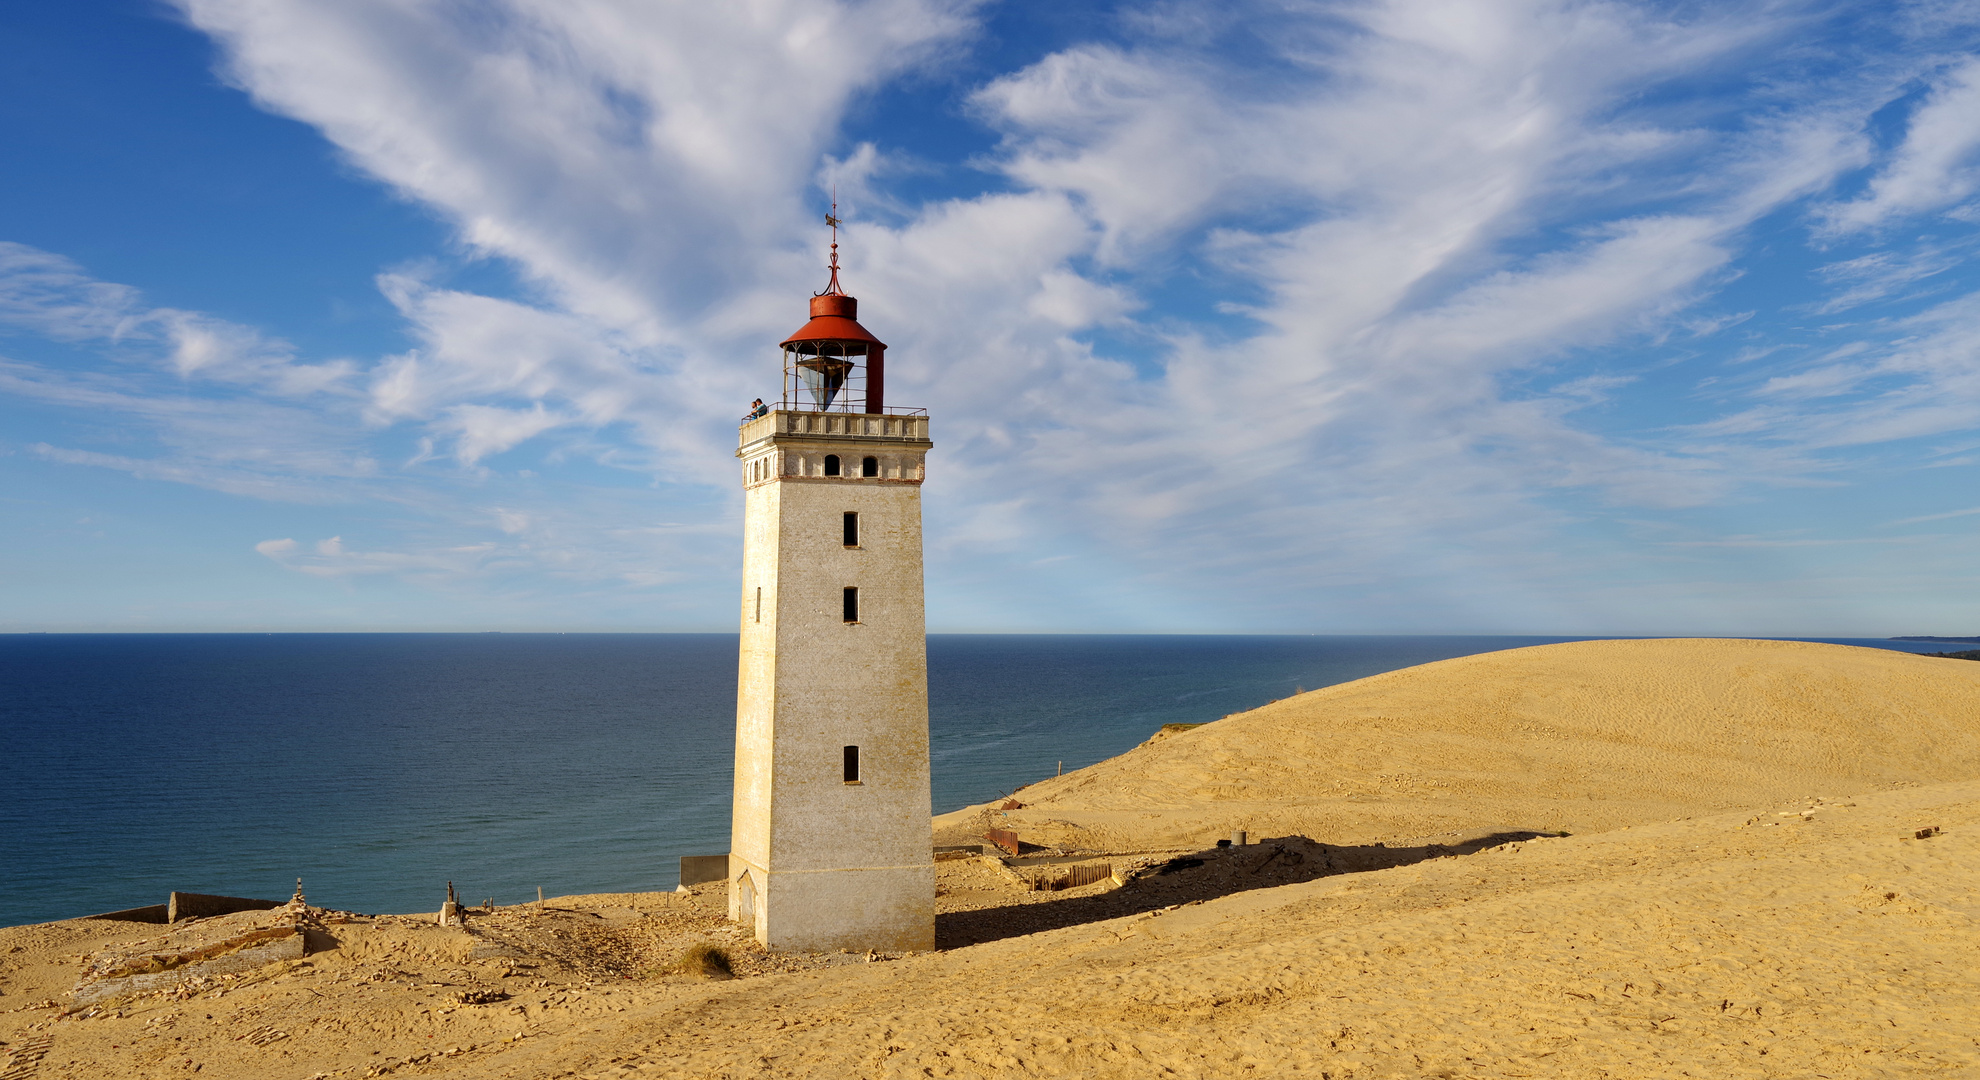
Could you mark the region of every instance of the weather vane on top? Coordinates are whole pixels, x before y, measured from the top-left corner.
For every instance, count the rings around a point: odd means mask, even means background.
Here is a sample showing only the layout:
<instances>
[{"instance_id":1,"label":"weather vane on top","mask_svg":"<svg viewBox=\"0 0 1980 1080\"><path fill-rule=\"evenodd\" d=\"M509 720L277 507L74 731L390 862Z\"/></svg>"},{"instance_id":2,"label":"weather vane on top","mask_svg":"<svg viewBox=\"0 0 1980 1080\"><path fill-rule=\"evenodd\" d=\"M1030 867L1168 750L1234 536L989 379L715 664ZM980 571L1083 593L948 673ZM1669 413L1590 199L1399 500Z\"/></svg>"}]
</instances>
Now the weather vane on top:
<instances>
[{"instance_id":1,"label":"weather vane on top","mask_svg":"<svg viewBox=\"0 0 1980 1080\"><path fill-rule=\"evenodd\" d=\"M830 278L827 289L821 295L843 294L843 289L838 280L837 230L842 221L836 214L836 188L834 184L832 195L831 211L825 217L825 221L832 230L832 237L830 259Z\"/></svg>"}]
</instances>

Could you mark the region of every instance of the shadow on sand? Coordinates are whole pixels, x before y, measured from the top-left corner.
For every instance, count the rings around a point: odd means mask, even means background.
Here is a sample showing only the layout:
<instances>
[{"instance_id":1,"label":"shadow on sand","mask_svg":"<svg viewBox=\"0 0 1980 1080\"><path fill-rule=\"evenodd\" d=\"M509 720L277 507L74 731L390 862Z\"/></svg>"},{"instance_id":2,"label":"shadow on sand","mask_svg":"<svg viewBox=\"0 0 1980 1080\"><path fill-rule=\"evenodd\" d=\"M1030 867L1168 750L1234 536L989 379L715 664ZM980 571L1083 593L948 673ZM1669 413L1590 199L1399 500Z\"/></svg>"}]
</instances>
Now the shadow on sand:
<instances>
[{"instance_id":1,"label":"shadow on sand","mask_svg":"<svg viewBox=\"0 0 1980 1080\"><path fill-rule=\"evenodd\" d=\"M1203 849L1140 868L1119 888L1058 899L939 914L936 918L937 948L953 948L1132 915L1251 890L1293 884L1328 876L1384 869L1444 857L1467 855L1499 845L1564 834L1521 830L1495 832L1452 842L1393 847L1382 845L1333 846L1297 836L1268 839L1244 846Z\"/></svg>"}]
</instances>

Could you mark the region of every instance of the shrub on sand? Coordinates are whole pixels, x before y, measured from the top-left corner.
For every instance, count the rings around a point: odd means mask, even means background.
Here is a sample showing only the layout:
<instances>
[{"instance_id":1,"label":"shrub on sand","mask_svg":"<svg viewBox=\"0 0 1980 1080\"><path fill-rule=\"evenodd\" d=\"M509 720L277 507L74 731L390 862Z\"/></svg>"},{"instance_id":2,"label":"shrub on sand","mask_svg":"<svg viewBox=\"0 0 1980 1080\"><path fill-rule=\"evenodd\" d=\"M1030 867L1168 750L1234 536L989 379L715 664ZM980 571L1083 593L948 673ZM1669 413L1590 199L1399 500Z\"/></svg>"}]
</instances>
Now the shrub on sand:
<instances>
[{"instance_id":1,"label":"shrub on sand","mask_svg":"<svg viewBox=\"0 0 1980 1080\"><path fill-rule=\"evenodd\" d=\"M676 968L679 972L696 978L724 980L734 978L729 955L721 948L706 941L690 947L677 963Z\"/></svg>"}]
</instances>

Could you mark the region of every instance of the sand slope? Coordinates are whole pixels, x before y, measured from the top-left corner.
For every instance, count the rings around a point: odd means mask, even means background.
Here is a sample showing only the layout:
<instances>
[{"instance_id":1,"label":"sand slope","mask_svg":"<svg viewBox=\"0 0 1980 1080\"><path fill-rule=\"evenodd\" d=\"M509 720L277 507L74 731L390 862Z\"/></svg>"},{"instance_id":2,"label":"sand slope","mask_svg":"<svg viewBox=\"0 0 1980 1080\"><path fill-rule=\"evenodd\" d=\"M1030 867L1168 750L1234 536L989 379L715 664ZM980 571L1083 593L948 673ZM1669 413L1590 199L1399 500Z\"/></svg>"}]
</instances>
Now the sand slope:
<instances>
[{"instance_id":1,"label":"sand slope","mask_svg":"<svg viewBox=\"0 0 1980 1080\"><path fill-rule=\"evenodd\" d=\"M1804 805L1505 847L1474 855L1242 894L1170 911L753 988L735 984L625 1027L627 1057L591 1076L1320 1077L1844 1077L1980 1075L1980 969L1973 944L1980 910L1980 783L1879 794L1800 816ZM1946 830L1927 841L1912 837L1925 824Z\"/></svg>"},{"instance_id":2,"label":"sand slope","mask_svg":"<svg viewBox=\"0 0 1980 1080\"><path fill-rule=\"evenodd\" d=\"M1980 663L1833 645L1718 639L1668 639L1557 644L1441 661L1312 692L1155 742L1116 758L1021 790L1026 809L1007 815L1026 838L1116 848L1208 843L1240 826L1258 835L1301 834L1340 844L1505 829L1587 832L1790 799L1817 792L1840 795L1906 783L1980 777ZM966 811L937 820L937 829L958 836L979 830L980 813Z\"/></svg>"},{"instance_id":3,"label":"sand slope","mask_svg":"<svg viewBox=\"0 0 1980 1080\"><path fill-rule=\"evenodd\" d=\"M454 1007L449 995L471 976L430 948L397 948L389 957L324 954L252 984L181 1000L141 999L116 1012L63 1020L40 1008L0 1014L0 1036L31 1078L185 1077L278 1080L377 1074L490 1078L613 1077L1331 1077L1852 1077L1980 1075L1980 968L1974 946L1980 909L1980 782L1879 793L1809 809L1806 804L1501 847L1477 854L1233 895L1205 903L905 959L706 984L500 982L514 996L492 1007ZM77 924L0 930L0 947L72 948L85 944ZM15 967L5 1002L19 1001L26 970Z\"/></svg>"}]
</instances>

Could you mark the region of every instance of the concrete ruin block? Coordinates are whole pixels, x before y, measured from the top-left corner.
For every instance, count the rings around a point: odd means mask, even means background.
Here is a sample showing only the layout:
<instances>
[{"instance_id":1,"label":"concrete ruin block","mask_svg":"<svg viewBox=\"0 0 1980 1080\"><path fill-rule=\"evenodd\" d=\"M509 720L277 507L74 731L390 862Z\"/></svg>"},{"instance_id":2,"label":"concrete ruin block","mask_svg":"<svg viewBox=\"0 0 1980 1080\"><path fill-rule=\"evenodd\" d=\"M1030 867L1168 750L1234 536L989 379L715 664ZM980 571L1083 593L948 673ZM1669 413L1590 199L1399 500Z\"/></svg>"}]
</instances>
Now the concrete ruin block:
<instances>
[{"instance_id":1,"label":"concrete ruin block","mask_svg":"<svg viewBox=\"0 0 1980 1080\"><path fill-rule=\"evenodd\" d=\"M720 855L684 856L680 858L680 883L683 887L727 879L730 860L729 855L725 853Z\"/></svg>"},{"instance_id":2,"label":"concrete ruin block","mask_svg":"<svg viewBox=\"0 0 1980 1080\"><path fill-rule=\"evenodd\" d=\"M162 924L170 921L169 915L170 909L167 903L136 908L90 915L81 917L88 920L102 920Z\"/></svg>"},{"instance_id":3,"label":"concrete ruin block","mask_svg":"<svg viewBox=\"0 0 1980 1080\"><path fill-rule=\"evenodd\" d=\"M245 911L268 910L283 906L284 902L203 894L175 892L170 893L167 909L167 922L175 923L183 919L211 917Z\"/></svg>"},{"instance_id":4,"label":"concrete ruin block","mask_svg":"<svg viewBox=\"0 0 1980 1080\"><path fill-rule=\"evenodd\" d=\"M279 961L303 959L306 952L305 936L294 927L282 927L250 933L200 949L176 953L157 953L134 959L123 968L141 967L161 970L144 970L129 974L116 974L80 984L74 992L74 1007L80 1008L99 1001L172 988L197 977L209 977L246 971Z\"/></svg>"}]
</instances>

